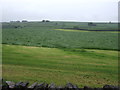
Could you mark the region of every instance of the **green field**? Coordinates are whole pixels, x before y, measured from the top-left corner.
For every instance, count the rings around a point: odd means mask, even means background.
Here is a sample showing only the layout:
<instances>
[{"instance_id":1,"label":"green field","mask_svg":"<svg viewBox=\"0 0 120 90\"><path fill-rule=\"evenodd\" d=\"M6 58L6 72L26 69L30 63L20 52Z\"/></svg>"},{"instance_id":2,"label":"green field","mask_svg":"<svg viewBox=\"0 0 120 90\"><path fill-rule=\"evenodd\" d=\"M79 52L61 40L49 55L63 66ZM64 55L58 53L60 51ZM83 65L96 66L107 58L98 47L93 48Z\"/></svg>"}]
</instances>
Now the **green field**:
<instances>
[{"instance_id":1,"label":"green field","mask_svg":"<svg viewBox=\"0 0 120 90\"><path fill-rule=\"evenodd\" d=\"M119 31L114 31L117 30L117 24L115 23L96 23L96 26L88 26L88 23L78 22L29 22L25 23L3 23L2 38L2 43L3 59L2 63L3 71L3 77L5 80L9 80L17 82L18 81L29 81L32 83L37 81L38 82L43 82L50 83L54 82L58 85L63 85L68 82L70 82L74 84L76 84L80 87L82 87L86 85L88 86L95 87L100 87L106 84L117 85L118 85L118 50L119 52L118 43L118 35ZM107 30L109 31L84 31L67 29L67 30L64 28L73 28L74 26L78 26L82 29L97 30ZM111 33L111 31L110 31L109 30L113 30Z\"/></svg>"},{"instance_id":2,"label":"green field","mask_svg":"<svg viewBox=\"0 0 120 90\"><path fill-rule=\"evenodd\" d=\"M57 84L58 85L62 85L68 82L71 82L75 84L79 85L79 87L82 87L86 85L93 87L100 87L106 84L118 85L117 84L118 78L117 73L118 75L118 62L117 58L118 56L117 51L101 50L86 50L84 51L79 49L79 52L54 48L31 47L25 46L4 45L3 45L3 78L7 79L5 80L18 81L28 81L32 82L32 83L36 81L39 82L44 82L49 83L53 82Z\"/></svg>"},{"instance_id":3,"label":"green field","mask_svg":"<svg viewBox=\"0 0 120 90\"><path fill-rule=\"evenodd\" d=\"M115 31L113 31L117 33L111 33L111 31L105 32L81 32L71 31L71 32L60 30L55 30L58 29L68 27L73 27L77 25L81 25L79 27L83 28L83 26L87 28L88 28L87 23L79 23L58 22L48 22L44 23L40 22L30 22L28 23L7 23L3 24L3 32L2 30L3 38L3 44L21 45L34 46L50 47L55 48L53 47L62 48L81 48L103 49L118 50L118 33ZM117 28L117 24L97 24L97 26L93 26L92 28L97 28L95 29L101 28L101 30L105 30L109 29L116 30ZM17 26L19 26L19 28L14 28ZM57 26L56 24L57 23Z\"/></svg>"}]
</instances>

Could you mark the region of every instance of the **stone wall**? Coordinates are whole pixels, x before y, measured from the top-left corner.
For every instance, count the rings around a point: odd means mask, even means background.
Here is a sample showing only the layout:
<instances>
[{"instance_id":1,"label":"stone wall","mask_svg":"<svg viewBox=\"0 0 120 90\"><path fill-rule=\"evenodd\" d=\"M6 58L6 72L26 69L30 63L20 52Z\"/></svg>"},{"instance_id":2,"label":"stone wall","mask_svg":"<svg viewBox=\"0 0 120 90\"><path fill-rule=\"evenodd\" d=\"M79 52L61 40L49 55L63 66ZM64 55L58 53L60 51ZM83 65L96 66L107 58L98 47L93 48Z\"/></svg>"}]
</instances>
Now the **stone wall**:
<instances>
[{"instance_id":1,"label":"stone wall","mask_svg":"<svg viewBox=\"0 0 120 90\"><path fill-rule=\"evenodd\" d=\"M76 85L71 84L73 83L67 83L66 85L62 86L57 86L53 83L49 84L45 83L40 83L40 84L36 82L30 85L29 86L29 82L17 82L17 83L10 81L3 81L1 85L0 86L2 89L3 90L120 90L120 88L118 86L108 85L104 85L103 87L99 88L93 88L86 86L82 87L84 88L80 88Z\"/></svg>"}]
</instances>

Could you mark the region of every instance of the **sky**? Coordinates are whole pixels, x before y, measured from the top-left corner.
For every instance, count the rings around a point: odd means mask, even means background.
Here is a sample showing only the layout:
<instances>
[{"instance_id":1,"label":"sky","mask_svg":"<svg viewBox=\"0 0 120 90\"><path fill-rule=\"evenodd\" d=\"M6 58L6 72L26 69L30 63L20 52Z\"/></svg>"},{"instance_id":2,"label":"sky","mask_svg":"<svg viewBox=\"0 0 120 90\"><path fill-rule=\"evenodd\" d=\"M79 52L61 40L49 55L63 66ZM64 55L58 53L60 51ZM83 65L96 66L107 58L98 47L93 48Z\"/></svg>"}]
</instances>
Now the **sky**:
<instances>
[{"instance_id":1,"label":"sky","mask_svg":"<svg viewBox=\"0 0 120 90\"><path fill-rule=\"evenodd\" d=\"M44 20L57 21L71 21L82 22L91 21L104 22L108 21L114 22L118 21L118 1L120 0L0 0L0 7L1 15L0 13L1 18L0 21L4 22L11 21L21 20L36 21L40 21L46 19Z\"/></svg>"}]
</instances>

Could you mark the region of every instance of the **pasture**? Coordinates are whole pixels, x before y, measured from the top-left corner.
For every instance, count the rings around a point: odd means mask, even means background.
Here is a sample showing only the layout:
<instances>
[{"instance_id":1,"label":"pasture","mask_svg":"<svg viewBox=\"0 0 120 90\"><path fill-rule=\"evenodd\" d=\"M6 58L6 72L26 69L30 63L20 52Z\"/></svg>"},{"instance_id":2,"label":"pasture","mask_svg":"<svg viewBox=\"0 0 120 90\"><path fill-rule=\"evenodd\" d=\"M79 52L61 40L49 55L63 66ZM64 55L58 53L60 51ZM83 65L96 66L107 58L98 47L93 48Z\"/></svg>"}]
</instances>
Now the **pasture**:
<instances>
[{"instance_id":1,"label":"pasture","mask_svg":"<svg viewBox=\"0 0 120 90\"><path fill-rule=\"evenodd\" d=\"M63 85L68 82L70 82L74 84L76 84L80 87L87 85L87 86L96 87L100 87L106 84L117 85L118 83L118 54L119 50L118 43L118 36L119 32L117 27L117 23L94 23L97 25L93 26L89 26L87 22L23 22L14 22L12 23L3 23L2 38L2 47L3 54L2 58L3 58L2 64L3 72L3 78L7 80L16 81L29 81L32 83L36 81L39 82L44 82L49 83L53 82L57 84L58 85ZM82 30L80 30L76 29L76 27L80 29ZM99 30L97 31L91 31L93 30ZM89 30L90 31L85 31L85 30ZM108 31L111 30L113 31Z\"/></svg>"},{"instance_id":2,"label":"pasture","mask_svg":"<svg viewBox=\"0 0 120 90\"><path fill-rule=\"evenodd\" d=\"M117 30L117 24L97 24L97 26L90 26L90 29L93 28L104 30L112 29L113 31L113 33L110 32L112 31L103 32L103 31L101 32L97 31L99 32L89 31L89 32L77 30L79 32L76 32L76 30L72 30L71 32L66 30L58 30L61 28L71 28L77 25L82 28L89 28L89 26L87 26L87 23L81 23L77 22L73 23L63 22L29 22L27 23L7 23L3 24L3 32L2 30L3 38L3 44L21 45L32 46L48 47L53 48L85 48L90 49L88 48L97 49L103 49L116 50L120 49L118 47L118 32L113 30ZM17 27L19 28L16 28Z\"/></svg>"},{"instance_id":3,"label":"pasture","mask_svg":"<svg viewBox=\"0 0 120 90\"><path fill-rule=\"evenodd\" d=\"M3 78L7 80L16 81L29 81L32 83L36 81L41 83L42 82L50 83L53 82L57 84L58 85L63 85L68 82L70 82L76 84L80 87L82 87L86 85L93 87L101 87L106 84L115 85L117 85L118 81L118 56L117 51L103 50L93 50L91 49L83 51L84 50L79 49L79 52L78 52L74 50L66 50L55 48L34 47L28 46L7 45L6 45L3 45L3 67L2 65L3 71Z\"/></svg>"}]
</instances>

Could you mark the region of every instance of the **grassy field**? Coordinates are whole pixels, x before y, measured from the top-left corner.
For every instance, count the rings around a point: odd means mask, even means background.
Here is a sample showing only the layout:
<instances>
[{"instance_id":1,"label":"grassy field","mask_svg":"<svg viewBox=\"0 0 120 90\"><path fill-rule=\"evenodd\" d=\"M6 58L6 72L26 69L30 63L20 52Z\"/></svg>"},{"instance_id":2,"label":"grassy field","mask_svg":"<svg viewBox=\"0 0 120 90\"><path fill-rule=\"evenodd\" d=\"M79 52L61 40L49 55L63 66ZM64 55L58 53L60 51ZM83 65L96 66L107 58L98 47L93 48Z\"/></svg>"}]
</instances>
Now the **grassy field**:
<instances>
[{"instance_id":1,"label":"grassy field","mask_svg":"<svg viewBox=\"0 0 120 90\"><path fill-rule=\"evenodd\" d=\"M68 82L70 82L74 84L76 84L80 87L82 87L86 85L88 86L95 87L100 87L106 84L117 85L118 83L118 50L119 52L118 43L118 35L119 31L114 31L115 30L117 30L117 24L115 23L96 23L96 26L88 26L88 23L84 22L28 22L26 23L3 23L2 38L2 42L3 46L2 51L2 59L3 77L5 80L18 81L29 81L32 83L36 81L39 82L43 82L50 83L54 82L58 85L62 85ZM64 29L67 28L72 28L76 26L82 28L80 29L97 30L113 30L113 31L105 31L107 32L101 31L85 31Z\"/></svg>"},{"instance_id":2,"label":"grassy field","mask_svg":"<svg viewBox=\"0 0 120 90\"><path fill-rule=\"evenodd\" d=\"M118 32L114 31L114 33L108 32L86 32L80 31L76 32L76 30L69 31L69 32L65 30L59 30L60 28L69 27L73 27L77 25L81 26L81 28L86 26L86 28L88 28L87 23L79 23L57 22L46 22L48 23L36 22L33 23L31 22L27 23L13 23L3 24L3 32L2 30L3 38L3 44L21 45L33 46L48 47L55 48L53 47L62 48L78 48L103 49L115 50L119 50L118 45ZM113 29L111 30L116 30L117 28L117 24L98 24L97 26L93 26L94 29L100 27L105 30L111 28ZM14 28L17 26L19 28ZM57 23L57 25L55 24Z\"/></svg>"},{"instance_id":3,"label":"grassy field","mask_svg":"<svg viewBox=\"0 0 120 90\"><path fill-rule=\"evenodd\" d=\"M49 83L53 82L57 84L58 85L62 85L68 82L71 82L78 85L81 87L87 85L93 87L100 87L103 85L108 84L117 85L118 75L117 77L118 71L118 62L117 58L118 56L117 51L103 50L86 49L84 50L79 49L79 53L77 48L77 50L72 50L52 48L34 47L25 46L7 45L3 45L3 78L7 79L5 80L20 81L30 81L31 83L36 81L39 82L45 82Z\"/></svg>"}]
</instances>

